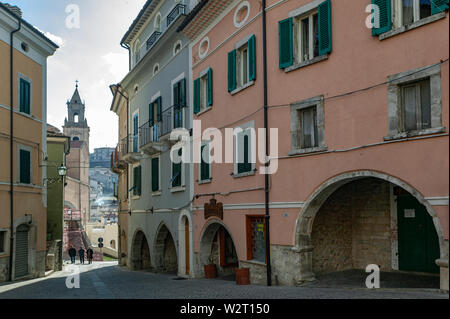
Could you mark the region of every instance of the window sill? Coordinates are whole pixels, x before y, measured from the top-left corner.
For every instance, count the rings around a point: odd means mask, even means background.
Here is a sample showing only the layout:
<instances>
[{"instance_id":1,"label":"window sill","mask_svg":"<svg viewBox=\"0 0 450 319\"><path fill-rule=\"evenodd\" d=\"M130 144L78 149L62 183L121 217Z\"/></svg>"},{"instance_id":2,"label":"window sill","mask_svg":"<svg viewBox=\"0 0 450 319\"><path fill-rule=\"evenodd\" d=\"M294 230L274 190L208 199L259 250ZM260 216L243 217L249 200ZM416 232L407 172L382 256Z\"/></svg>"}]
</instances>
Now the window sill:
<instances>
[{"instance_id":1,"label":"window sill","mask_svg":"<svg viewBox=\"0 0 450 319\"><path fill-rule=\"evenodd\" d=\"M379 40L381 41L403 33L408 31L422 26L442 19L446 17L446 13L445 11L437 14L432 15L423 19L417 21L411 24L394 29L386 32L380 35L379 36Z\"/></svg>"},{"instance_id":2,"label":"window sill","mask_svg":"<svg viewBox=\"0 0 450 319\"><path fill-rule=\"evenodd\" d=\"M240 173L233 173L233 178L240 178L244 177L253 176L255 175L255 170L252 170L252 171Z\"/></svg>"},{"instance_id":3,"label":"window sill","mask_svg":"<svg viewBox=\"0 0 450 319\"><path fill-rule=\"evenodd\" d=\"M181 192L185 191L185 186L180 186L176 187L170 188L170 190L172 193Z\"/></svg>"},{"instance_id":4,"label":"window sill","mask_svg":"<svg viewBox=\"0 0 450 319\"><path fill-rule=\"evenodd\" d=\"M255 84L255 80L251 81L240 87L236 89L229 93L232 95L232 96L238 93L251 86Z\"/></svg>"},{"instance_id":5,"label":"window sill","mask_svg":"<svg viewBox=\"0 0 450 319\"><path fill-rule=\"evenodd\" d=\"M132 196L131 199L134 200L139 200L140 198L140 196Z\"/></svg>"},{"instance_id":6,"label":"window sill","mask_svg":"<svg viewBox=\"0 0 450 319\"><path fill-rule=\"evenodd\" d=\"M211 110L212 108L212 106L209 106L209 107L203 110L196 114L195 114L197 117Z\"/></svg>"},{"instance_id":7,"label":"window sill","mask_svg":"<svg viewBox=\"0 0 450 319\"><path fill-rule=\"evenodd\" d=\"M291 66L284 69L285 73L287 73L303 67L309 66L309 65L317 63L328 59L329 55L330 54L325 54L320 56L319 56L307 61L302 62Z\"/></svg>"},{"instance_id":8,"label":"window sill","mask_svg":"<svg viewBox=\"0 0 450 319\"><path fill-rule=\"evenodd\" d=\"M301 149L293 149L288 152L289 156L304 154L311 153L323 152L328 150L329 149L325 146L321 146L317 147Z\"/></svg>"},{"instance_id":9,"label":"window sill","mask_svg":"<svg viewBox=\"0 0 450 319\"><path fill-rule=\"evenodd\" d=\"M436 128L432 128L428 129L411 131L407 132L402 132L397 134L384 137L384 141L389 141L398 139L402 139L411 137L428 135L433 134L442 133L446 132L446 128L444 127L438 127Z\"/></svg>"},{"instance_id":10,"label":"window sill","mask_svg":"<svg viewBox=\"0 0 450 319\"><path fill-rule=\"evenodd\" d=\"M247 261L243 261L243 262L256 265L261 266L266 266L266 263L264 262L259 261L255 260L245 260Z\"/></svg>"},{"instance_id":11,"label":"window sill","mask_svg":"<svg viewBox=\"0 0 450 319\"><path fill-rule=\"evenodd\" d=\"M158 192L152 192L152 196L161 196L162 192L160 191L156 191Z\"/></svg>"},{"instance_id":12,"label":"window sill","mask_svg":"<svg viewBox=\"0 0 450 319\"><path fill-rule=\"evenodd\" d=\"M212 178L204 180L198 180L198 185L207 184L211 183L212 182Z\"/></svg>"}]
</instances>

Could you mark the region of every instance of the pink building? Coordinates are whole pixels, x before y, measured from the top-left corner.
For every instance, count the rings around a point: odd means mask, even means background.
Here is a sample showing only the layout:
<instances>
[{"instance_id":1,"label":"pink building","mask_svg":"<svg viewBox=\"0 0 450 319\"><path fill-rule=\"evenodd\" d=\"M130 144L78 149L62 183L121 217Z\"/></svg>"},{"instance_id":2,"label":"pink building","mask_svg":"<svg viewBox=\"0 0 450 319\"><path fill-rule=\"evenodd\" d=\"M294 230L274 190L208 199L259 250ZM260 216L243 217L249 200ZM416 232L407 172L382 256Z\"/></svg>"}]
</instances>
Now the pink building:
<instances>
[{"instance_id":1,"label":"pink building","mask_svg":"<svg viewBox=\"0 0 450 319\"><path fill-rule=\"evenodd\" d=\"M195 120L201 120L202 129L216 127L225 135L225 128L243 128L233 144L234 158L229 164L195 165L194 195L198 195L194 203L194 252L199 271L205 264L216 263L220 274L232 273L236 265L249 268L252 283L266 283L267 262L271 267L272 284L295 285L310 281L324 274L353 269L365 270L367 265L374 264L387 273L401 271L440 274L441 289L448 290L449 163L448 158L449 76L448 1L406 1L374 0L375 12L380 12L380 26L376 29L369 28L371 1L329 0L266 1L267 89L268 127L278 129L278 156L278 171L269 177L270 257L266 251L265 202L265 178L261 162L251 163L256 156L258 139L252 139L251 129L264 128L264 54L263 15L260 1L216 1L201 1L182 27L183 31L191 40ZM205 211L203 205L211 200L212 196L223 205L223 216Z\"/></svg>"}]
</instances>

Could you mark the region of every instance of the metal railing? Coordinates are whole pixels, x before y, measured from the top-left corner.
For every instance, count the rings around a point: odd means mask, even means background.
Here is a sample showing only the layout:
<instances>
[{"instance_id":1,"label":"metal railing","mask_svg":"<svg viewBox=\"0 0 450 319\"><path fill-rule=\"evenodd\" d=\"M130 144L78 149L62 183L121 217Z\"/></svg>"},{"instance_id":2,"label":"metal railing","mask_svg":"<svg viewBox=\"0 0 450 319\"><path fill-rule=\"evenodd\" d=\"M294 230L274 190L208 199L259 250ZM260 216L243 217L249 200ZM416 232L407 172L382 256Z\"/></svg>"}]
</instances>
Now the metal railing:
<instances>
[{"instance_id":1,"label":"metal railing","mask_svg":"<svg viewBox=\"0 0 450 319\"><path fill-rule=\"evenodd\" d=\"M141 126L139 130L139 143L140 147L155 142L159 142L161 137L171 133L173 129L178 128L184 127L183 122L183 107L173 106L163 111L159 118L154 123L148 122Z\"/></svg>"},{"instance_id":2,"label":"metal railing","mask_svg":"<svg viewBox=\"0 0 450 319\"><path fill-rule=\"evenodd\" d=\"M180 4L179 4L174 7L174 8L169 14L167 17L167 27L169 27L172 22L175 21L178 16L187 14L186 13L186 5Z\"/></svg>"},{"instance_id":3,"label":"metal railing","mask_svg":"<svg viewBox=\"0 0 450 319\"><path fill-rule=\"evenodd\" d=\"M134 136L130 135L124 138L123 138L119 144L119 157L122 157L130 153L135 153L139 152L138 141L138 135Z\"/></svg>"},{"instance_id":4,"label":"metal railing","mask_svg":"<svg viewBox=\"0 0 450 319\"><path fill-rule=\"evenodd\" d=\"M156 31L148 38L146 45L147 51L153 46L160 36L161 36L162 32Z\"/></svg>"}]
</instances>

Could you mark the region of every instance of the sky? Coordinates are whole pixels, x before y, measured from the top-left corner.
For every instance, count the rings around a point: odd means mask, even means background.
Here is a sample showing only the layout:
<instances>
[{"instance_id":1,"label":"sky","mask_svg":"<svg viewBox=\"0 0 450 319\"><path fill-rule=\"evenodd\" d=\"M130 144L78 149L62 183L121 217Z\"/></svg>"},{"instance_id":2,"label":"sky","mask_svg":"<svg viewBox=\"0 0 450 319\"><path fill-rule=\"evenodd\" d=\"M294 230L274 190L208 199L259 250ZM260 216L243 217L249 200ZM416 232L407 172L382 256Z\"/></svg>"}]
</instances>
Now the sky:
<instances>
[{"instance_id":1,"label":"sky","mask_svg":"<svg viewBox=\"0 0 450 319\"><path fill-rule=\"evenodd\" d=\"M146 0L0 0L21 7L23 14L23 18L45 34L60 47L54 55L48 59L48 89L47 122L61 129L67 114L67 107L66 103L72 96L75 89L75 81L79 80L79 92L86 105L86 116L90 130L90 152L99 147L115 147L118 139L118 117L110 110L112 95L108 85L119 83L128 72L128 51L120 46L120 41L145 3ZM73 5L79 9L79 29L76 24L76 10Z\"/></svg>"}]
</instances>

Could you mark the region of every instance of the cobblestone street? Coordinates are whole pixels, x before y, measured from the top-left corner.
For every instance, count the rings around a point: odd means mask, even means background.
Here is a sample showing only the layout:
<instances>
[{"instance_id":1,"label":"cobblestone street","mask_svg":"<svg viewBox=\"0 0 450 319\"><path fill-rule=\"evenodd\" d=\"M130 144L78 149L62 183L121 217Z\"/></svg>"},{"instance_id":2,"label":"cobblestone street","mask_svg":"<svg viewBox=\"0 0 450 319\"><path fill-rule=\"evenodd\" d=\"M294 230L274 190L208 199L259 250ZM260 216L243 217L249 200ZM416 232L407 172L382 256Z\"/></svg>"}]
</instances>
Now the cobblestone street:
<instances>
[{"instance_id":1,"label":"cobblestone street","mask_svg":"<svg viewBox=\"0 0 450 319\"><path fill-rule=\"evenodd\" d=\"M234 281L201 279L195 280L174 280L179 278L172 275L164 275L145 272L133 272L117 266L116 262L97 262L93 264L81 266L80 283L80 289L67 289L66 284L66 278L71 274L66 266L64 271L52 274L48 277L11 284L0 285L0 299L109 299L115 298L120 299L317 299L335 299L339 298L350 299L416 299L448 299L450 295L441 293L435 289L384 289L370 290L362 288L330 288L308 287L289 287L237 286Z\"/></svg>"}]
</instances>

